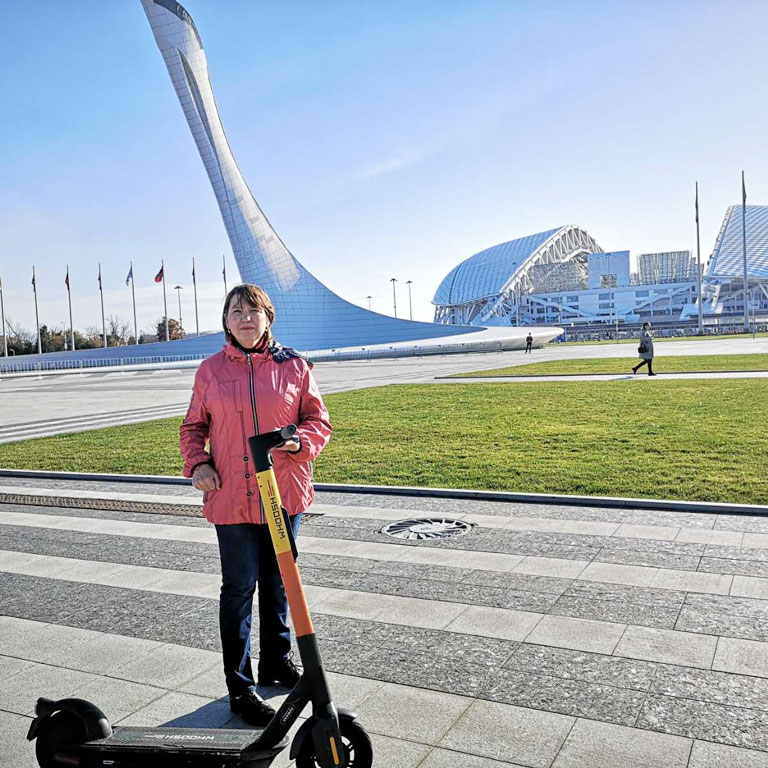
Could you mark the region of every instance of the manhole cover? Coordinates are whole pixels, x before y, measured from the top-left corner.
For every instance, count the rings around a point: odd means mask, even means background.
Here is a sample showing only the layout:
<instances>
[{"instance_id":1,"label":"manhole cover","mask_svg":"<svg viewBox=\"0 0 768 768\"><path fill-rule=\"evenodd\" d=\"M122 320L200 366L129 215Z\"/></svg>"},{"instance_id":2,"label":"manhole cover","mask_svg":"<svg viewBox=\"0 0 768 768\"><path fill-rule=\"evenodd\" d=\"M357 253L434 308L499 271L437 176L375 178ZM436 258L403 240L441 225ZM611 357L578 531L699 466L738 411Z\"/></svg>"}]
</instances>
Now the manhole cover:
<instances>
[{"instance_id":1,"label":"manhole cover","mask_svg":"<svg viewBox=\"0 0 768 768\"><path fill-rule=\"evenodd\" d=\"M391 523L382 528L381 532L392 537L410 540L418 540L444 538L460 536L468 533L471 529L472 525L463 521L445 518L414 518Z\"/></svg>"}]
</instances>

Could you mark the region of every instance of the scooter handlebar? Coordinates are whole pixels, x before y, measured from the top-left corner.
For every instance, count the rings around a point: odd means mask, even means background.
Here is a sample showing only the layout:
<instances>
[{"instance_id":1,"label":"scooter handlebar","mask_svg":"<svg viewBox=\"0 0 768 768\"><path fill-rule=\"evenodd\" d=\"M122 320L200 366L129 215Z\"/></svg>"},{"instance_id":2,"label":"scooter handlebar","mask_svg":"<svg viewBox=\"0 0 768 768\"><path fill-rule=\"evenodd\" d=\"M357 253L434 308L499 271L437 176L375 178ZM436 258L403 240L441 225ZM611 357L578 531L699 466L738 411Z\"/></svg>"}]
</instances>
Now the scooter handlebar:
<instances>
[{"instance_id":1,"label":"scooter handlebar","mask_svg":"<svg viewBox=\"0 0 768 768\"><path fill-rule=\"evenodd\" d=\"M290 424L269 432L259 434L252 437L248 440L250 451L254 461L256 472L263 471L272 467L272 462L270 453L273 448L277 447L294 438L298 429L294 424Z\"/></svg>"}]
</instances>

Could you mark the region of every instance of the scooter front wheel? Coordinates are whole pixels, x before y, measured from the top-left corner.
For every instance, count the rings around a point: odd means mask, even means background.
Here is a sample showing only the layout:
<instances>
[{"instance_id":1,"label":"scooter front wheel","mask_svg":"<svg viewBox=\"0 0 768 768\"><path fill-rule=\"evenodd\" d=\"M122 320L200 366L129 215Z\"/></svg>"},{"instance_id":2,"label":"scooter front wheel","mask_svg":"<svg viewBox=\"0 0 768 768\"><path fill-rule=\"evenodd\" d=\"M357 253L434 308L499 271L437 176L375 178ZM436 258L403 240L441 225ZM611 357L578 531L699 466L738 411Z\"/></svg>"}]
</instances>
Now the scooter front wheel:
<instances>
[{"instance_id":1,"label":"scooter front wheel","mask_svg":"<svg viewBox=\"0 0 768 768\"><path fill-rule=\"evenodd\" d=\"M355 721L345 720L340 722L340 732L346 756L345 761L338 768L372 768L373 752L370 738L365 730ZM315 749L311 738L307 738L302 745L301 749L296 758L296 768L322 768L316 759Z\"/></svg>"}]
</instances>

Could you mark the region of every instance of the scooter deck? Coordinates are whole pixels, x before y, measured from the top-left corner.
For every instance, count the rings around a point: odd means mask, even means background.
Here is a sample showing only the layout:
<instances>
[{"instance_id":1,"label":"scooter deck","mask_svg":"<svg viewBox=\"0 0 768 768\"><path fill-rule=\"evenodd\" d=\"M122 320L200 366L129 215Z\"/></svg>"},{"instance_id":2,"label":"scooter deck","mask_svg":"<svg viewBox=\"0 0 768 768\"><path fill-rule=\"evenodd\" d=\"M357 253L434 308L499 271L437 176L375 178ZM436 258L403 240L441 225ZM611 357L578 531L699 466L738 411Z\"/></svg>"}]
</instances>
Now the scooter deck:
<instances>
[{"instance_id":1,"label":"scooter deck","mask_svg":"<svg viewBox=\"0 0 768 768\"><path fill-rule=\"evenodd\" d=\"M127 727L115 727L112 736L80 744L78 749L86 765L111 766L115 768L134 766L199 766L203 768L227 768L238 766L250 768L267 768L288 743L287 737L270 749L248 750L262 731L235 729L143 728Z\"/></svg>"}]
</instances>

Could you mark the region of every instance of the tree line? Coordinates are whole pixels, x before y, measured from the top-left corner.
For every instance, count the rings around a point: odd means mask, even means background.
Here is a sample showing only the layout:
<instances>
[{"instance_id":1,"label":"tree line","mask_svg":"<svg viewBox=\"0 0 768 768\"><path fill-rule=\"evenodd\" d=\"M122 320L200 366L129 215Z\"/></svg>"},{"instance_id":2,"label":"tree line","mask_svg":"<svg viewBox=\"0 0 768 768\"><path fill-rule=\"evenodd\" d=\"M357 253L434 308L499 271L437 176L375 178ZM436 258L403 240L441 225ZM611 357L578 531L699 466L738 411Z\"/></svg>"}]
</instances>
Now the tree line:
<instances>
[{"instance_id":1,"label":"tree line","mask_svg":"<svg viewBox=\"0 0 768 768\"><path fill-rule=\"evenodd\" d=\"M9 355L37 354L38 350L36 333L10 318L6 318L6 331ZM71 350L71 340L69 327L49 326L44 324L40 326L40 340L43 353ZM108 347L133 345L137 343L129 322L115 315L110 315L105 319L107 342ZM85 349L100 348L104 346L103 331L96 326L88 326L82 331L74 330L75 349ZM165 317L161 317L154 328L141 332L138 341L139 345L165 340ZM177 320L169 317L168 322L170 340L185 338L186 333ZM0 354L2 354L2 346L0 342Z\"/></svg>"}]
</instances>

